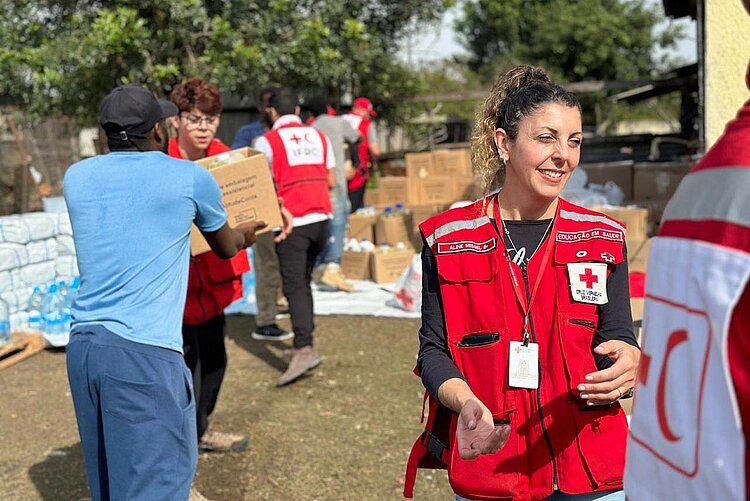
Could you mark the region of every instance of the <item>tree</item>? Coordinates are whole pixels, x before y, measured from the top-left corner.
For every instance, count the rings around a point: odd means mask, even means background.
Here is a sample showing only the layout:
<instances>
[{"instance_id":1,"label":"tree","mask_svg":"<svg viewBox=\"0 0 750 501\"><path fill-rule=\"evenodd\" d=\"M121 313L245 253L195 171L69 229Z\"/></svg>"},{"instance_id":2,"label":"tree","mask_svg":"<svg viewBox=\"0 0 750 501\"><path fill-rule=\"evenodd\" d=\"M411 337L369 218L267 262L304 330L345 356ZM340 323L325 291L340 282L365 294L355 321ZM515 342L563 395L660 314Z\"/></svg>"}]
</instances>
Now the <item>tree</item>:
<instances>
[{"instance_id":1,"label":"tree","mask_svg":"<svg viewBox=\"0 0 750 501\"><path fill-rule=\"evenodd\" d=\"M395 59L399 40L410 32L416 20L428 22L438 18L452 0L121 0L115 4L99 0L10 0L0 7L0 99L40 114L66 114L94 123L100 99L114 86L131 82L143 84L164 96L175 83L190 75L199 75L216 83L224 93L246 94L270 84L283 84L302 89L326 90L335 95L364 93L386 102L395 95L413 95L419 88L419 79Z\"/></svg>"},{"instance_id":2,"label":"tree","mask_svg":"<svg viewBox=\"0 0 750 501\"><path fill-rule=\"evenodd\" d=\"M648 7L642 0L470 0L463 5L463 17L455 23L457 31L462 35L465 47L471 52L470 66L474 69L502 64L525 63L543 66L557 77L567 81L619 79L634 79L649 76L655 68L652 52L653 46L672 47L683 34L678 27L672 26L656 34L654 27L661 17L656 7Z\"/></svg>"}]
</instances>

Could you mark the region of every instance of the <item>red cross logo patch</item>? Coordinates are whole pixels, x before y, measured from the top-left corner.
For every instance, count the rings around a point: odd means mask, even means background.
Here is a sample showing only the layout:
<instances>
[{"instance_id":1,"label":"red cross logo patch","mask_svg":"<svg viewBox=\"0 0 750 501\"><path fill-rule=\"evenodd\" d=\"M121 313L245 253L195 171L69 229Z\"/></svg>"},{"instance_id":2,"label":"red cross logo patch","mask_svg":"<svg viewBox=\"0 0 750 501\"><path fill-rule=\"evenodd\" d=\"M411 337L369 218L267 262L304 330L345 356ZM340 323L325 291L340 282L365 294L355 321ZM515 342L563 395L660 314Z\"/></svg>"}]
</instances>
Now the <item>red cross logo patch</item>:
<instances>
[{"instance_id":1,"label":"red cross logo patch","mask_svg":"<svg viewBox=\"0 0 750 501\"><path fill-rule=\"evenodd\" d=\"M595 304L606 304L608 301L606 288L607 268L607 264L603 263L582 262L582 263L567 263L571 293L573 300L579 302Z\"/></svg>"}]
</instances>

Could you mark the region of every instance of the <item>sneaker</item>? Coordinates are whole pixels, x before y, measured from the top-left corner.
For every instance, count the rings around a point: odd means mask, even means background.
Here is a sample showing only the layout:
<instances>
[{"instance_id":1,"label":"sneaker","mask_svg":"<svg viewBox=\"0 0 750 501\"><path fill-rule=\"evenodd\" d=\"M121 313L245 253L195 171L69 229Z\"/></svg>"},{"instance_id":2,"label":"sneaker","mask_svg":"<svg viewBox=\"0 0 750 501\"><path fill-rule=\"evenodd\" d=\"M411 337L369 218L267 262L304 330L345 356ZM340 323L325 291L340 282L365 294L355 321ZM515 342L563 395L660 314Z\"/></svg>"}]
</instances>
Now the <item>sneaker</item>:
<instances>
[{"instance_id":1,"label":"sneaker","mask_svg":"<svg viewBox=\"0 0 750 501\"><path fill-rule=\"evenodd\" d=\"M208 430L199 440L199 449L203 451L216 452L240 452L246 449L249 442L248 437L241 435Z\"/></svg>"},{"instance_id":2,"label":"sneaker","mask_svg":"<svg viewBox=\"0 0 750 501\"><path fill-rule=\"evenodd\" d=\"M272 341L282 341L287 340L293 337L294 333L279 328L278 325L274 323L269 325L257 327L255 331L251 335L252 338L257 340Z\"/></svg>"},{"instance_id":3,"label":"sneaker","mask_svg":"<svg viewBox=\"0 0 750 501\"><path fill-rule=\"evenodd\" d=\"M294 349L292 357L287 369L279 378L276 385L277 387L286 385L295 381L303 375L318 366L322 361L322 357L316 352L312 346L307 346L299 349Z\"/></svg>"},{"instance_id":4,"label":"sneaker","mask_svg":"<svg viewBox=\"0 0 750 501\"><path fill-rule=\"evenodd\" d=\"M326 287L336 290L351 292L353 289L353 285L347 281L341 270L340 265L333 263L329 263L320 277L319 283Z\"/></svg>"},{"instance_id":5,"label":"sneaker","mask_svg":"<svg viewBox=\"0 0 750 501\"><path fill-rule=\"evenodd\" d=\"M209 499L204 496L193 486L192 485L190 489L188 501L210 501Z\"/></svg>"}]
</instances>

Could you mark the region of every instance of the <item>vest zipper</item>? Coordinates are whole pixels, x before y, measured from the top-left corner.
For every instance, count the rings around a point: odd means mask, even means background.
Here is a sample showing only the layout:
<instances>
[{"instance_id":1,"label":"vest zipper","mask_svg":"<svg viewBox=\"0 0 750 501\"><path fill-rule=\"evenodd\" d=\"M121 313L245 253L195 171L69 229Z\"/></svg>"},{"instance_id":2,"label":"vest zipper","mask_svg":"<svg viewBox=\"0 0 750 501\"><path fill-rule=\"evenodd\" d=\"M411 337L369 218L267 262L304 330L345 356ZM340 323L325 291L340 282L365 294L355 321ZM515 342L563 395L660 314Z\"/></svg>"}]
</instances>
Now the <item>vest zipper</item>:
<instances>
[{"instance_id":1,"label":"vest zipper","mask_svg":"<svg viewBox=\"0 0 750 501\"><path fill-rule=\"evenodd\" d=\"M542 403L540 391L542 376L542 370L541 361L539 357L538 364L538 370L540 386L537 390L536 397L538 409L538 414L544 437L550 453L553 467L553 490L557 492L558 488L557 466L553 448L544 420L544 414L542 408ZM527 271L525 266L521 266L522 273L525 287L527 302L531 300ZM531 310L529 308L528 318L531 338L534 343L537 343ZM540 274L544 271L540 269Z\"/></svg>"}]
</instances>

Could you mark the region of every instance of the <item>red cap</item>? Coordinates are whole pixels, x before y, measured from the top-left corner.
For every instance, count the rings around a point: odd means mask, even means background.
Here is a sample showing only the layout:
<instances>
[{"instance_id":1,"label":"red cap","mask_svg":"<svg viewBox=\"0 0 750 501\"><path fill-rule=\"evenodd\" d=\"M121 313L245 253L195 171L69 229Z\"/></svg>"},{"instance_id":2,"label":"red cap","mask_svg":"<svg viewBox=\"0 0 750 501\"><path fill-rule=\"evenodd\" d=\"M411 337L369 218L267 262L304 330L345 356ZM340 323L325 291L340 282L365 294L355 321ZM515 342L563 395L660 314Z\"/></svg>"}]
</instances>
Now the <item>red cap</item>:
<instances>
[{"instance_id":1,"label":"red cap","mask_svg":"<svg viewBox=\"0 0 750 501\"><path fill-rule=\"evenodd\" d=\"M372 103L368 98L364 97L359 97L354 100L352 107L355 108L360 108L366 110L372 116L378 116L374 109Z\"/></svg>"}]
</instances>

